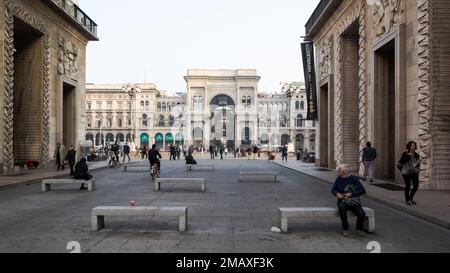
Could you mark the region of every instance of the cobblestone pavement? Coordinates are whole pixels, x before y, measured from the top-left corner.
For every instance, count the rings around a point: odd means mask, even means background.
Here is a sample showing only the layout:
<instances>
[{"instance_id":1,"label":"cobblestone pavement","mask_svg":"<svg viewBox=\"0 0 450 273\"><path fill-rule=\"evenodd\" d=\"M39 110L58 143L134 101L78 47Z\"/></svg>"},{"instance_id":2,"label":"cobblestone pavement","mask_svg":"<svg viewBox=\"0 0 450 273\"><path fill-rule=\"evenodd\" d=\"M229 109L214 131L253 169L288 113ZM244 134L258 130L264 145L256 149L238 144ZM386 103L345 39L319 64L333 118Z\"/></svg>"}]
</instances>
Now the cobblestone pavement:
<instances>
[{"instance_id":1,"label":"cobblestone pavement","mask_svg":"<svg viewBox=\"0 0 450 273\"><path fill-rule=\"evenodd\" d=\"M352 233L351 238L344 238L341 234L339 218L321 219L298 219L290 221L290 234L273 233L269 230L277 225L277 207L335 207L336 203L330 192L330 185L313 178L265 161L215 160L216 171L201 171L185 172L184 161L163 161L162 177L205 177L208 183L206 192L201 192L197 185L163 185L161 192L155 192L148 174L143 172L123 172L119 169L98 170L94 173L97 183L97 192L79 191L77 186L57 186L49 193L40 193L40 184L0 191L0 252L71 252L65 248L69 241L79 241L82 252L148 252L152 253L187 252L291 253L304 252L370 252L365 248L370 241L380 242L382 252L450 252L450 231L364 198L363 205L372 208L376 211L377 234L360 237ZM178 219L161 217L145 218L106 218L106 225L104 229L96 233L90 231L90 214L93 207L101 205L129 205L130 200L136 200L138 206L189 206L188 232L178 233ZM238 173L243 170L278 171L280 183L259 181L251 182L238 182Z\"/></svg>"}]
</instances>

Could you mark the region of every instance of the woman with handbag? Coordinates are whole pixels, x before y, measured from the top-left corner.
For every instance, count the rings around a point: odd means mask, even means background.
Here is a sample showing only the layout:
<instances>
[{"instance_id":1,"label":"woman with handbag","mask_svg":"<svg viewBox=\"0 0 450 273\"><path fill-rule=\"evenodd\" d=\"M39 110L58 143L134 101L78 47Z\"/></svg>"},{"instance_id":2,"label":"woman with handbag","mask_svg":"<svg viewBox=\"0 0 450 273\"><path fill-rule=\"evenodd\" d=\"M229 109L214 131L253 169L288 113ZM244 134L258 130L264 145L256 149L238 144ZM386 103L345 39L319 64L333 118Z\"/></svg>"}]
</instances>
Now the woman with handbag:
<instances>
[{"instance_id":1,"label":"woman with handbag","mask_svg":"<svg viewBox=\"0 0 450 273\"><path fill-rule=\"evenodd\" d=\"M414 201L414 197L419 187L419 183L420 163L421 162L420 155L416 153L417 147L417 143L413 141L409 141L406 147L408 151L404 152L398 164L398 168L402 173L405 183L405 201L407 205L416 205L418 204ZM413 187L411 188L411 183Z\"/></svg>"}]
</instances>

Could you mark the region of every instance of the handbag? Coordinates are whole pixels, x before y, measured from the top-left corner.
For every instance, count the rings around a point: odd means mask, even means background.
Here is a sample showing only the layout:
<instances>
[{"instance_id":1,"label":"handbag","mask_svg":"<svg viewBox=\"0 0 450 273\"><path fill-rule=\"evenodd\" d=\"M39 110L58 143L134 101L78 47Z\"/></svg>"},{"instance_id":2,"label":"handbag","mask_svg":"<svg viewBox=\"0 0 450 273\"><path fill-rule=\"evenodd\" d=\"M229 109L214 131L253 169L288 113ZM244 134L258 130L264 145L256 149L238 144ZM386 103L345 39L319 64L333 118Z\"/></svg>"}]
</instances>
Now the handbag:
<instances>
[{"instance_id":1,"label":"handbag","mask_svg":"<svg viewBox=\"0 0 450 273\"><path fill-rule=\"evenodd\" d=\"M346 205L353 206L357 206L361 205L361 201L360 197L351 197L343 200L343 201ZM351 193L353 194L356 188L354 185L349 185L344 189L345 193Z\"/></svg>"}]
</instances>

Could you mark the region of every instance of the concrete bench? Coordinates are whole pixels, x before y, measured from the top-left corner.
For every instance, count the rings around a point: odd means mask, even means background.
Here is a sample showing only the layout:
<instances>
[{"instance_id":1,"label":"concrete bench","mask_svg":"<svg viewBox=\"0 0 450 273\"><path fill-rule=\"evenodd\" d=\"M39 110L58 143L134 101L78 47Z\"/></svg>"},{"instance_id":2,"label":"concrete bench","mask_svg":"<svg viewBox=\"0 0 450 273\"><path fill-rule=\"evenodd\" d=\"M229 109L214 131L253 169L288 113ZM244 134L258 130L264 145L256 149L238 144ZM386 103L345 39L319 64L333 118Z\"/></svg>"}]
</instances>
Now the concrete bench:
<instances>
[{"instance_id":1,"label":"concrete bench","mask_svg":"<svg viewBox=\"0 0 450 273\"><path fill-rule=\"evenodd\" d=\"M146 171L150 172L150 166L148 163L147 165L143 164L141 165L127 165L123 166L124 170L124 172L131 171L142 171L142 172Z\"/></svg>"},{"instance_id":2,"label":"concrete bench","mask_svg":"<svg viewBox=\"0 0 450 273\"><path fill-rule=\"evenodd\" d=\"M87 184L89 193L90 192L95 191L95 180L91 179L92 180L85 180L67 179L44 179L46 180L42 180L42 192L47 192L51 190L51 185L60 184L58 185L78 184Z\"/></svg>"},{"instance_id":3,"label":"concrete bench","mask_svg":"<svg viewBox=\"0 0 450 273\"><path fill-rule=\"evenodd\" d=\"M158 216L179 217L179 231L184 233L187 229L188 207L137 207L113 206L100 206L92 209L91 220L91 231L99 231L104 227L105 223L105 216L144 216L149 217Z\"/></svg>"},{"instance_id":4,"label":"concrete bench","mask_svg":"<svg viewBox=\"0 0 450 273\"><path fill-rule=\"evenodd\" d=\"M157 178L155 181L155 191L160 191L160 184L165 183L188 183L201 184L201 189L202 191L206 191L206 179L204 178Z\"/></svg>"},{"instance_id":5,"label":"concrete bench","mask_svg":"<svg viewBox=\"0 0 450 273\"><path fill-rule=\"evenodd\" d=\"M268 172L250 171L241 171L239 174L239 181L242 181L252 177L253 181L255 177L259 177L263 176L268 177L273 177L275 183L277 181L276 177L277 179L278 173L276 172Z\"/></svg>"},{"instance_id":6,"label":"concrete bench","mask_svg":"<svg viewBox=\"0 0 450 273\"><path fill-rule=\"evenodd\" d=\"M213 164L201 163L203 164L186 164L186 170L192 171L194 169L200 168L204 169L208 169L214 171L215 169L215 165Z\"/></svg>"},{"instance_id":7,"label":"concrete bench","mask_svg":"<svg viewBox=\"0 0 450 273\"><path fill-rule=\"evenodd\" d=\"M334 217L339 217L339 213L338 208L322 208L279 208L278 215L280 226L282 232L287 233L288 231L288 218L311 218ZM366 214L366 218L364 224L364 229L371 233L375 233L375 211L369 208L363 207ZM351 211L349 215L351 217L357 217Z\"/></svg>"}]
</instances>

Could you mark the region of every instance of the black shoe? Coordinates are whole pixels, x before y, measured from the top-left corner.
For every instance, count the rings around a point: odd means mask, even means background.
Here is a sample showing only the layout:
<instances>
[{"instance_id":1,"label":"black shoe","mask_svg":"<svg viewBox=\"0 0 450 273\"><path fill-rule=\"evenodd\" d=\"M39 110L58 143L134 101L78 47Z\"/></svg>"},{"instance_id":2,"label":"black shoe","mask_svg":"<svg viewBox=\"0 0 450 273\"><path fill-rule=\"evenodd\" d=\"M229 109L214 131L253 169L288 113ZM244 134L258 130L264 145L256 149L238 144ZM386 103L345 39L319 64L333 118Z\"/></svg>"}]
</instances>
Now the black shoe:
<instances>
[{"instance_id":1,"label":"black shoe","mask_svg":"<svg viewBox=\"0 0 450 273\"><path fill-rule=\"evenodd\" d=\"M411 205L417 205L417 204L412 198L410 202L413 204Z\"/></svg>"},{"instance_id":2,"label":"black shoe","mask_svg":"<svg viewBox=\"0 0 450 273\"><path fill-rule=\"evenodd\" d=\"M406 204L406 205L411 206L412 204L412 202L411 201L407 201Z\"/></svg>"}]
</instances>

